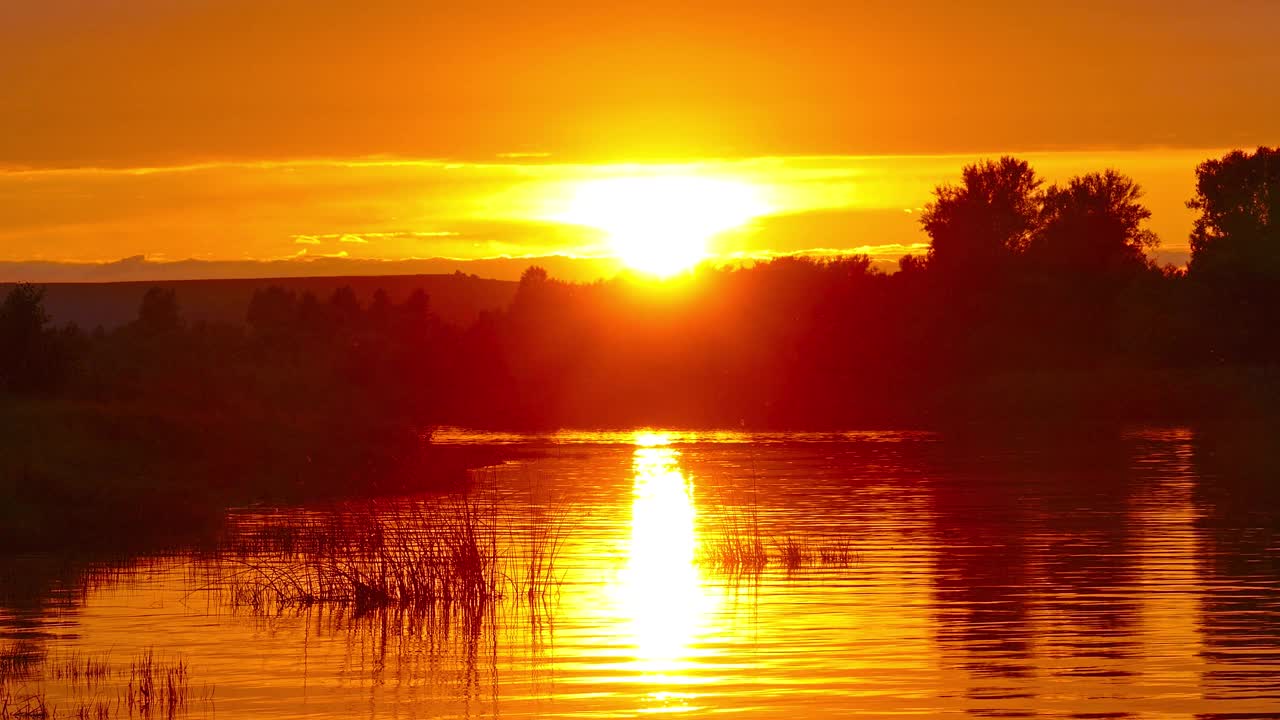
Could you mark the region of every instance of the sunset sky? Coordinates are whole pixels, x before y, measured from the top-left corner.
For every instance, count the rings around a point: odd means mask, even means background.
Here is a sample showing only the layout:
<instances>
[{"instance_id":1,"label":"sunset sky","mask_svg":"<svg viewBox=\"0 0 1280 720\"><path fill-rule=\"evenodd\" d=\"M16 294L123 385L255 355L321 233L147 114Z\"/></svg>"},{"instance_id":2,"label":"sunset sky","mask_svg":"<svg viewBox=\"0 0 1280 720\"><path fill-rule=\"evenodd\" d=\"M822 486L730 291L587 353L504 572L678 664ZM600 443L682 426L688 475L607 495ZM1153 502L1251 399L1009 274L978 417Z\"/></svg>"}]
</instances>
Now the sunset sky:
<instances>
[{"instance_id":1,"label":"sunset sky","mask_svg":"<svg viewBox=\"0 0 1280 720\"><path fill-rule=\"evenodd\" d=\"M710 243L713 256L809 251L863 251L888 260L924 247L915 214L936 184L957 179L962 164L990 155L1018 153L1051 180L1112 166L1143 184L1167 262L1185 259L1195 164L1228 148L1280 143L1279 3L1267 0L1208 2L853 2L440 3L374 0L357 5L326 0L45 0L0 5L0 259L13 275L28 261L101 262L142 255L151 261L456 258L559 255L602 257L618 254L608 228L580 206L600 183L659 177L750 190L750 217ZM661 215L662 198L632 214Z\"/></svg>"}]
</instances>

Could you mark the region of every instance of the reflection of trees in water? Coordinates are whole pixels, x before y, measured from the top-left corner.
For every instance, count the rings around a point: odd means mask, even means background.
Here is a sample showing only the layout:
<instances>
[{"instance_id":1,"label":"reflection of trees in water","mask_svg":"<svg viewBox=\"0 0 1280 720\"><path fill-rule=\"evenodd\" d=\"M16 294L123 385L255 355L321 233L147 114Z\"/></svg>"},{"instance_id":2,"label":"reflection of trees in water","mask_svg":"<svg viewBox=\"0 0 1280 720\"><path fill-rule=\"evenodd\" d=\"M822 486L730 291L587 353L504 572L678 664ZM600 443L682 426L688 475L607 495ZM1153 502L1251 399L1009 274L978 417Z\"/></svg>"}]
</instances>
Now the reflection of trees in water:
<instances>
[{"instance_id":1,"label":"reflection of trees in water","mask_svg":"<svg viewBox=\"0 0 1280 720\"><path fill-rule=\"evenodd\" d=\"M935 568L938 638L944 658L967 673L974 714L992 713L997 700L1031 699L1031 677L1043 674L1036 686L1051 680L1076 711L1114 711L1107 703L1134 693L1159 701L1153 693L1184 693L1199 682L1205 701L1233 701L1228 710L1248 714L1280 697L1280 554L1280 493L1274 481L1280 466L1274 452L1274 428L1234 426L1199 432L1051 438L1046 441L979 441L973 452L950 458L933 487L935 534L940 547ZM1035 704L1043 711L1052 703L1046 696ZM1143 647L1158 654L1145 658Z\"/></svg>"},{"instance_id":2,"label":"reflection of trees in water","mask_svg":"<svg viewBox=\"0 0 1280 720\"><path fill-rule=\"evenodd\" d=\"M1197 484L1196 503L1200 506L1205 580L1202 608L1203 655L1208 663L1202 682L1205 699L1253 700L1274 708L1280 691L1280 590L1280 458L1276 454L1277 428L1265 425L1235 425L1198 431L1193 443L1192 464L1201 481Z\"/></svg>"},{"instance_id":3,"label":"reflection of trees in water","mask_svg":"<svg viewBox=\"0 0 1280 720\"><path fill-rule=\"evenodd\" d=\"M1032 632L1027 594L1030 583L1030 553L1028 542L1029 509L1015 493L991 480L975 476L961 475L940 480L934 486L934 534L939 547L933 575L939 644L973 679L970 696L980 700L980 689L992 685L992 678L1026 678L1034 671L1030 663ZM997 693L1003 698L1016 697L1006 689Z\"/></svg>"},{"instance_id":4,"label":"reflection of trees in water","mask_svg":"<svg viewBox=\"0 0 1280 720\"><path fill-rule=\"evenodd\" d=\"M1095 437L1006 437L955 438L939 479L932 483L935 540L939 546L934 573L938 641L944 655L970 677L966 692L975 715L1013 711L1007 702L1034 703L1045 673L1086 684L1099 677L1111 682L1131 674L1125 661L1134 656L1136 599L1124 589L1135 580L1125 508L1130 490L1128 452L1114 440Z\"/></svg>"},{"instance_id":5,"label":"reflection of trees in water","mask_svg":"<svg viewBox=\"0 0 1280 720\"><path fill-rule=\"evenodd\" d=\"M1045 656L1070 658L1072 667L1056 672L1066 677L1107 678L1113 684L1134 675L1130 663L1137 650L1136 623L1140 604L1134 587L1138 578L1130 506L1136 480L1132 470L1132 448L1116 436L1101 438L1090 435L1077 439L1043 454L1043 463L1028 480L1036 482L1038 499L1032 539L1036 554L1033 573L1039 596L1036 604L1037 632Z\"/></svg>"}]
</instances>

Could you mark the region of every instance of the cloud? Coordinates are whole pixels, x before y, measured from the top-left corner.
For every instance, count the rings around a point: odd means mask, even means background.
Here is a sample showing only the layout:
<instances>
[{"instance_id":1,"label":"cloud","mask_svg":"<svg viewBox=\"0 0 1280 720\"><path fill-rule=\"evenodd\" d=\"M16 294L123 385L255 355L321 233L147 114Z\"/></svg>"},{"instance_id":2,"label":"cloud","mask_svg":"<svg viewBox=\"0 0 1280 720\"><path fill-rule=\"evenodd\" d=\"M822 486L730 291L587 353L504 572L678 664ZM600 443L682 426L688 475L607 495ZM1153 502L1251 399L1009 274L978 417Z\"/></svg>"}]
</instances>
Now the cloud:
<instances>
[{"instance_id":1,"label":"cloud","mask_svg":"<svg viewBox=\"0 0 1280 720\"><path fill-rule=\"evenodd\" d=\"M367 244L372 239L413 239L453 237L459 234L453 231L393 231L389 232L373 231L371 232L356 232L301 234L291 236L295 244L319 244L325 241L334 241L351 244Z\"/></svg>"},{"instance_id":2,"label":"cloud","mask_svg":"<svg viewBox=\"0 0 1280 720\"><path fill-rule=\"evenodd\" d=\"M148 281L326 276L365 276L463 273L503 280L518 280L522 272L532 265L543 266L556 278L580 281L590 281L615 275L621 267L612 259L580 258L558 255L515 257L498 257L470 260L450 258L430 258L399 260L355 259L341 252L330 255L311 255L303 248L293 255L270 260L187 260L159 262L138 256L115 261L89 263L36 261L18 262L0 261L0 283L17 282L51 283Z\"/></svg>"},{"instance_id":3,"label":"cloud","mask_svg":"<svg viewBox=\"0 0 1280 720\"><path fill-rule=\"evenodd\" d=\"M961 167L983 155L771 157L637 165L595 165L517 161L466 163L390 158L366 158L210 163L165 167L0 170L0 260L102 261L141 253L216 259L277 258L302 246L340 246L353 257L384 260L432 257L481 258L564 255L586 257L610 253L606 240L598 230L547 221L581 181L641 174L686 175L732 179L759 186L777 212L716 240L714 249L728 253L795 252L817 248L842 249L923 243L914 210L926 204L935 185L957 180ZM1185 248L1192 217L1184 202L1194 191L1194 166L1217 150L1137 152L1033 153L1024 156L1052 181L1110 166L1135 177L1145 188L1153 222L1168 251Z\"/></svg>"},{"instance_id":4,"label":"cloud","mask_svg":"<svg viewBox=\"0 0 1280 720\"><path fill-rule=\"evenodd\" d=\"M927 240L920 232L915 216L896 210L830 209L762 216L745 228L717 239L716 250L722 253L749 256L804 253L813 254L866 254L879 257L894 253L898 256L918 250Z\"/></svg>"}]
</instances>

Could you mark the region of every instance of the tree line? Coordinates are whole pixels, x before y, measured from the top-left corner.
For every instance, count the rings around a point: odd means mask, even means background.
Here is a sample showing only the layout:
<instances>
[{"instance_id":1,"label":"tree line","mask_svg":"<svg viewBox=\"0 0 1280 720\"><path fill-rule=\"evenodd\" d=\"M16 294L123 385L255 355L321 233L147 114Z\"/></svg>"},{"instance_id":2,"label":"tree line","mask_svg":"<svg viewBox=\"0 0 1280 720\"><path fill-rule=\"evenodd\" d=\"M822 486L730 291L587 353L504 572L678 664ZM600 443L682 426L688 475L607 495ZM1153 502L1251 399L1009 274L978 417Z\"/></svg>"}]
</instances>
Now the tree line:
<instances>
[{"instance_id":1,"label":"tree line","mask_svg":"<svg viewBox=\"0 0 1280 720\"><path fill-rule=\"evenodd\" d=\"M348 287L324 298L267 287L255 292L242 325L189 323L174 292L152 288L141 300L137 320L112 332L53 325L41 306L41 288L19 284L0 305L0 381L10 397L37 396L148 412L260 420L265 426L322 428L311 437L352 441L401 429L447 424L532 427L656 424L787 427L929 422L957 417L1051 415L1145 418L1184 418L1275 411L1280 343L1274 328L1280 305L1280 149L1264 147L1205 161L1198 167L1188 267L1156 267L1149 255L1158 243L1136 182L1111 169L1047 185L1028 163L1010 156L966 166L959 184L939 186L920 218L931 243L927 255L902 257L898 273L879 273L865 256L830 258L780 257L748 267L703 267L687 278L659 285L626 276L588 284L560 282L538 267L525 271L511 306L464 327L442 322L422 292L395 304L382 292L363 304Z\"/></svg>"}]
</instances>

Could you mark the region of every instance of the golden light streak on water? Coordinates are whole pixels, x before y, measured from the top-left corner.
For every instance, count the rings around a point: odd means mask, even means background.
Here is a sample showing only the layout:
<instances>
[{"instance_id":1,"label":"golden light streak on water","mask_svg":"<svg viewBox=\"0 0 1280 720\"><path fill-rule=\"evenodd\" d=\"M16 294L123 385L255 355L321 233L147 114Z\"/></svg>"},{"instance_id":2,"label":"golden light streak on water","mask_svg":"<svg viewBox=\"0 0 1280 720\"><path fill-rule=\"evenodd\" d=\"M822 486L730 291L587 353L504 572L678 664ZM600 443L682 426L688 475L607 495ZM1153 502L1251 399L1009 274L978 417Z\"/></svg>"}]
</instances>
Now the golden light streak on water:
<instances>
[{"instance_id":1,"label":"golden light streak on water","mask_svg":"<svg viewBox=\"0 0 1280 720\"><path fill-rule=\"evenodd\" d=\"M679 452L666 444L666 436L647 433L637 435L633 462L634 480L627 562L614 589L627 620L625 633L634 653L633 669L644 683L653 683L652 698L667 701L673 693L688 697L671 689L704 680L685 675L697 662L696 639L707 630L707 623L715 608L715 598L705 586L696 560L698 544L693 480L680 469Z\"/></svg>"}]
</instances>

